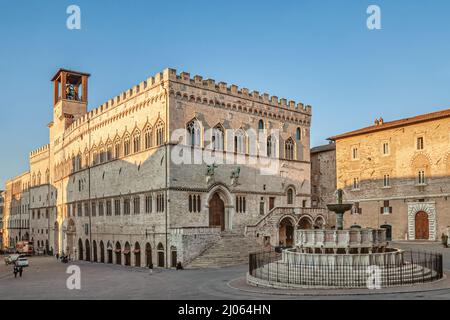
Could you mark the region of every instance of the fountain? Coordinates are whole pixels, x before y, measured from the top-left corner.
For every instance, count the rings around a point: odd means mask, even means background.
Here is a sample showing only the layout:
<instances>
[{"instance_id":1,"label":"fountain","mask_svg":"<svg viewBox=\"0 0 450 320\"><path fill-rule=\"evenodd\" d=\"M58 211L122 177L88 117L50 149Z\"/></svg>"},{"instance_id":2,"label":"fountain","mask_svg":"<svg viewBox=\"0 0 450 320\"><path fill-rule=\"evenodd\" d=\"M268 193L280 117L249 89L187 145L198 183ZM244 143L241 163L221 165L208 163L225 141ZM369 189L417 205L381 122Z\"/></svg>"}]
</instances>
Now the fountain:
<instances>
[{"instance_id":1,"label":"fountain","mask_svg":"<svg viewBox=\"0 0 450 320\"><path fill-rule=\"evenodd\" d=\"M442 255L436 254L407 252L403 250L389 247L386 237L386 229L367 228L363 229L344 229L343 215L353 207L352 203L344 203L343 198L344 192L340 189L336 190L337 203L327 205L328 209L336 214L336 227L332 229L297 229L294 237L295 248L283 250L282 254L264 252L251 254L249 260L250 266L246 281L251 285L288 289L303 288L323 288L332 289L355 288L367 288L373 279L379 287L388 287L435 281L442 278Z\"/></svg>"},{"instance_id":2,"label":"fountain","mask_svg":"<svg viewBox=\"0 0 450 320\"><path fill-rule=\"evenodd\" d=\"M334 212L336 216L336 229L339 230L343 230L343 219L344 213L350 210L353 206L353 204L345 203L343 203L343 190L341 189L336 190L338 204L327 204L327 206L328 210Z\"/></svg>"}]
</instances>

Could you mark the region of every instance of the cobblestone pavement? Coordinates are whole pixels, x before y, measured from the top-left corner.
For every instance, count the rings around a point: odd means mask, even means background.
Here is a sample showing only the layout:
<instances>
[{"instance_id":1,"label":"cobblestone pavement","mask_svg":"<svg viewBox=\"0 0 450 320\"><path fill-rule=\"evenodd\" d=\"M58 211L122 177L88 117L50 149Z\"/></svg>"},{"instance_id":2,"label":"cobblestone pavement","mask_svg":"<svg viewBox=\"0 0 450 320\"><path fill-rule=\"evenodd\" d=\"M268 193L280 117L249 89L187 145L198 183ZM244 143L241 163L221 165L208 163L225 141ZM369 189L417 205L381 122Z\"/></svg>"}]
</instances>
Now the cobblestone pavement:
<instances>
[{"instance_id":1,"label":"cobblestone pavement","mask_svg":"<svg viewBox=\"0 0 450 320\"><path fill-rule=\"evenodd\" d=\"M425 292L384 294L380 295L336 296L303 296L273 295L240 291L229 286L229 281L245 276L247 265L220 269L192 270L156 270L150 275L149 270L112 265L83 262L74 262L81 268L81 290L68 290L66 284L67 279L70 275L65 272L69 264L63 264L50 257L30 257L30 267L25 269L22 278L14 278L11 266L5 266L2 256L0 267L0 299L195 299L215 300L226 299L322 299L414 299L450 299L450 289ZM442 252L444 256L444 269L450 272L450 249L443 249L437 245L409 244L392 244L397 247Z\"/></svg>"}]
</instances>

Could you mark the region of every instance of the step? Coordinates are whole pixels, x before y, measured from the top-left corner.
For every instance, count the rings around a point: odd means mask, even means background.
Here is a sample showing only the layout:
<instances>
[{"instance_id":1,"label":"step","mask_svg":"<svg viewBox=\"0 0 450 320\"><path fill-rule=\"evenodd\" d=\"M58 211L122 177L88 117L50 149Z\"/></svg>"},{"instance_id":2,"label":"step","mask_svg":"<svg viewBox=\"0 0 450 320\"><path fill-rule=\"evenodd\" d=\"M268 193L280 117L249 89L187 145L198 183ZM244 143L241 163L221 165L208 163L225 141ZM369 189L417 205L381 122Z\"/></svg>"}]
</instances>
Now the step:
<instances>
[{"instance_id":1,"label":"step","mask_svg":"<svg viewBox=\"0 0 450 320\"><path fill-rule=\"evenodd\" d=\"M190 268L205 268L209 267L213 268L231 266L235 265L248 264L249 254L253 252L260 251L263 249L256 241L256 239L246 237L241 233L223 232L219 240L190 263L187 267Z\"/></svg>"}]
</instances>

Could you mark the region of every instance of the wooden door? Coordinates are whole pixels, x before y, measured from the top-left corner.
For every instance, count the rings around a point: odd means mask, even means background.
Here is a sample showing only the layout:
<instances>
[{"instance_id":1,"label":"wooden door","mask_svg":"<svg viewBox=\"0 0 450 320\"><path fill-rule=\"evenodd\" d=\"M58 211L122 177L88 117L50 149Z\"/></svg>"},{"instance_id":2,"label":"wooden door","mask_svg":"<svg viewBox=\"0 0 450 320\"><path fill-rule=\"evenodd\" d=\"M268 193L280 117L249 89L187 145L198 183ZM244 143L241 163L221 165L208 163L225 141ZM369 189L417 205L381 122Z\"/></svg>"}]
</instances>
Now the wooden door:
<instances>
[{"instance_id":1,"label":"wooden door","mask_svg":"<svg viewBox=\"0 0 450 320\"><path fill-rule=\"evenodd\" d=\"M224 207L224 203L220 198L220 197L217 193L215 194L214 194L209 204L209 226L212 227L220 227L223 232L225 230Z\"/></svg>"},{"instance_id":2,"label":"wooden door","mask_svg":"<svg viewBox=\"0 0 450 320\"><path fill-rule=\"evenodd\" d=\"M172 254L171 261L171 266L175 268L177 264L177 251L172 251L171 254Z\"/></svg>"},{"instance_id":3,"label":"wooden door","mask_svg":"<svg viewBox=\"0 0 450 320\"><path fill-rule=\"evenodd\" d=\"M160 252L162 251L158 252L158 267L164 267L165 263L164 258L164 252Z\"/></svg>"},{"instance_id":4,"label":"wooden door","mask_svg":"<svg viewBox=\"0 0 450 320\"><path fill-rule=\"evenodd\" d=\"M428 214L422 211L416 214L415 223L415 239L420 240L428 240L429 238L429 225Z\"/></svg>"},{"instance_id":5,"label":"wooden door","mask_svg":"<svg viewBox=\"0 0 450 320\"><path fill-rule=\"evenodd\" d=\"M275 206L275 197L270 197L269 200L269 211L273 209Z\"/></svg>"}]
</instances>

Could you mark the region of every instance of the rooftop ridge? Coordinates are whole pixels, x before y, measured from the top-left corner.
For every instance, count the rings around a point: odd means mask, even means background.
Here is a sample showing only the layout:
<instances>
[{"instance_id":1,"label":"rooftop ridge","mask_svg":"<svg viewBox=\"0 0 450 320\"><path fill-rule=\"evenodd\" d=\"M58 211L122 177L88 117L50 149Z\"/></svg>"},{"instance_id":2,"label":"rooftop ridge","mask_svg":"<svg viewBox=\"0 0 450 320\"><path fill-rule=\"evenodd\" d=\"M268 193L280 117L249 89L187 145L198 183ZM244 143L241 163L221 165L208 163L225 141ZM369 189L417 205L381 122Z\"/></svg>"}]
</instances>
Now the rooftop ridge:
<instances>
[{"instance_id":1,"label":"rooftop ridge","mask_svg":"<svg viewBox=\"0 0 450 320\"><path fill-rule=\"evenodd\" d=\"M396 128L402 126L412 125L415 124L450 117L450 109L447 109L438 111L424 114L412 117L409 117L397 120L386 122L381 118L379 119L382 121L376 121L374 125L355 130L328 138L328 140L335 141L341 139L364 134L385 130Z\"/></svg>"}]
</instances>

